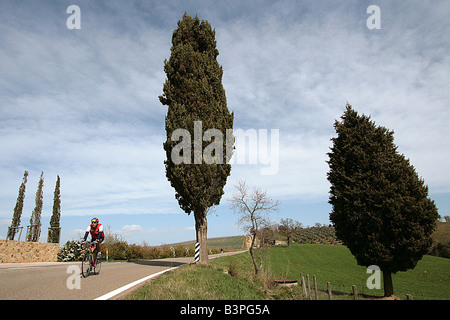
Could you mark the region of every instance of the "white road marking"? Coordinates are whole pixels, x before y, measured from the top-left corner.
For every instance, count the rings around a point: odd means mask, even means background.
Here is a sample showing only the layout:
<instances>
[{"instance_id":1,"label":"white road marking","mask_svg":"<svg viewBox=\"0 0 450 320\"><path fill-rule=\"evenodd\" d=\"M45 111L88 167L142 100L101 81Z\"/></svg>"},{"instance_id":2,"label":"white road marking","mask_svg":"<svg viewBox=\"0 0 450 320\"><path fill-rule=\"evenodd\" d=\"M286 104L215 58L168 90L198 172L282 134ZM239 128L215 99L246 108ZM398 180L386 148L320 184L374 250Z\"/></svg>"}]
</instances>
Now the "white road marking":
<instances>
[{"instance_id":1,"label":"white road marking","mask_svg":"<svg viewBox=\"0 0 450 320\"><path fill-rule=\"evenodd\" d=\"M122 292L131 288L139 284L140 283L152 278L156 277L164 273L178 268L187 264L184 264L179 266L170 268L156 273L145 277L128 284L110 292L95 299L93 300L107 300L117 295Z\"/></svg>"}]
</instances>

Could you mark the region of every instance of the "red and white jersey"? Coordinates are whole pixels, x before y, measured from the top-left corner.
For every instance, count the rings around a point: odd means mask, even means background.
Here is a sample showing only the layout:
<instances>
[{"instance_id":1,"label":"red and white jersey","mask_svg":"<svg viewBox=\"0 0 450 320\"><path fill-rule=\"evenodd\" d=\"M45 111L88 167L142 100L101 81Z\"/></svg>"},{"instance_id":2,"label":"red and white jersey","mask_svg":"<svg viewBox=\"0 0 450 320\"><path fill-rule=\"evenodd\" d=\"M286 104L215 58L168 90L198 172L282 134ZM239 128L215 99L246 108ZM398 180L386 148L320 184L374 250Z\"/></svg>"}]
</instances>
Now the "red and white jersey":
<instances>
[{"instance_id":1,"label":"red and white jersey","mask_svg":"<svg viewBox=\"0 0 450 320\"><path fill-rule=\"evenodd\" d=\"M103 233L103 227L101 223L97 224L96 228L92 228L90 224L87 228L86 231L86 232L90 232L92 239L94 240L98 238L100 233L104 234Z\"/></svg>"}]
</instances>

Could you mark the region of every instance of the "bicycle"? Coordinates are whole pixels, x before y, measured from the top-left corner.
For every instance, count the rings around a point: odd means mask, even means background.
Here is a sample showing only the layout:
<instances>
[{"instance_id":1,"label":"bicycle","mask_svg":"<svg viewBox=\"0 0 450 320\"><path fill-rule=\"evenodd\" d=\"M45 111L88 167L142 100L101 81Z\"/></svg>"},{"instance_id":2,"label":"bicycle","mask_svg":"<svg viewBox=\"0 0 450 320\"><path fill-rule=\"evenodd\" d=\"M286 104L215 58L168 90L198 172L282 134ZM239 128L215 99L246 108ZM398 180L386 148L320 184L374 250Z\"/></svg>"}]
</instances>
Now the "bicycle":
<instances>
[{"instance_id":1,"label":"bicycle","mask_svg":"<svg viewBox=\"0 0 450 320\"><path fill-rule=\"evenodd\" d=\"M85 278L92 274L98 274L100 273L102 261L98 254L94 254L96 248L97 242L98 241L94 241L89 243L89 247L84 251L84 255L82 261L82 276Z\"/></svg>"}]
</instances>

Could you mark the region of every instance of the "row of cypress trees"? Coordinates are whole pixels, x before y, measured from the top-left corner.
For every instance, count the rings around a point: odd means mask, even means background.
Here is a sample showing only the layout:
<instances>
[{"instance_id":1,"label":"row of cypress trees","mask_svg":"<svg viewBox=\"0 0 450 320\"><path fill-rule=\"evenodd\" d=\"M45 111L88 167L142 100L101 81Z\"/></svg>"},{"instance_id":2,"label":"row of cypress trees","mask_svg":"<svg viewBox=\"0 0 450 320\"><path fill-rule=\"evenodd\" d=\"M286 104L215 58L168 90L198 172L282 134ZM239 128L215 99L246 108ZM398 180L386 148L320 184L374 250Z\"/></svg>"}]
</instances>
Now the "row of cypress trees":
<instances>
[{"instance_id":1,"label":"row of cypress trees","mask_svg":"<svg viewBox=\"0 0 450 320\"><path fill-rule=\"evenodd\" d=\"M26 241L36 242L39 240L41 224L41 219L43 203L43 190L44 182L43 171L41 173L35 198L35 207L32 212L30 220L30 225L26 237ZM54 194L53 213L50 222L50 227L48 233L48 242L53 243L59 243L60 235L60 220L61 210L60 187L60 178L58 174ZM28 178L28 171L25 171L22 182L19 188L19 193L14 210L11 226L8 231L7 238L9 240L13 240L17 232L20 225L25 195L26 185Z\"/></svg>"}]
</instances>

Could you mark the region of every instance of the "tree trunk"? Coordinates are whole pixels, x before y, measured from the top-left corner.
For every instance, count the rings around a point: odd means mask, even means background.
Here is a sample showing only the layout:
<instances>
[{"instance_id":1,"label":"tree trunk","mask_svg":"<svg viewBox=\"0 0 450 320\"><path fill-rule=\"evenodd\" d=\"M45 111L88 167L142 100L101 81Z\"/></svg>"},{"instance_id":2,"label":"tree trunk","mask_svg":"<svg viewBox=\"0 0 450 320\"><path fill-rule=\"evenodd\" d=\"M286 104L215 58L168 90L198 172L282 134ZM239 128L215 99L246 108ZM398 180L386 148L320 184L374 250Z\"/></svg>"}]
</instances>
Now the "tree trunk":
<instances>
[{"instance_id":1,"label":"tree trunk","mask_svg":"<svg viewBox=\"0 0 450 320\"><path fill-rule=\"evenodd\" d=\"M207 224L206 211L203 212L195 213L194 214L195 219L196 235L196 241L201 244L200 245L200 252L199 263L202 264L209 264L208 256L207 241Z\"/></svg>"},{"instance_id":2,"label":"tree trunk","mask_svg":"<svg viewBox=\"0 0 450 320\"><path fill-rule=\"evenodd\" d=\"M386 297L393 296L394 294L392 279L391 272L389 271L383 271L383 277L384 295Z\"/></svg>"},{"instance_id":3,"label":"tree trunk","mask_svg":"<svg viewBox=\"0 0 450 320\"><path fill-rule=\"evenodd\" d=\"M260 261L259 270L263 271L263 256L265 249L265 247L260 247L259 257Z\"/></svg>"},{"instance_id":4,"label":"tree trunk","mask_svg":"<svg viewBox=\"0 0 450 320\"><path fill-rule=\"evenodd\" d=\"M256 275L258 274L259 270L256 260L254 256L253 247L255 242L256 236L256 234L252 235L252 240L251 245L249 249L249 253L250 252Z\"/></svg>"}]
</instances>

